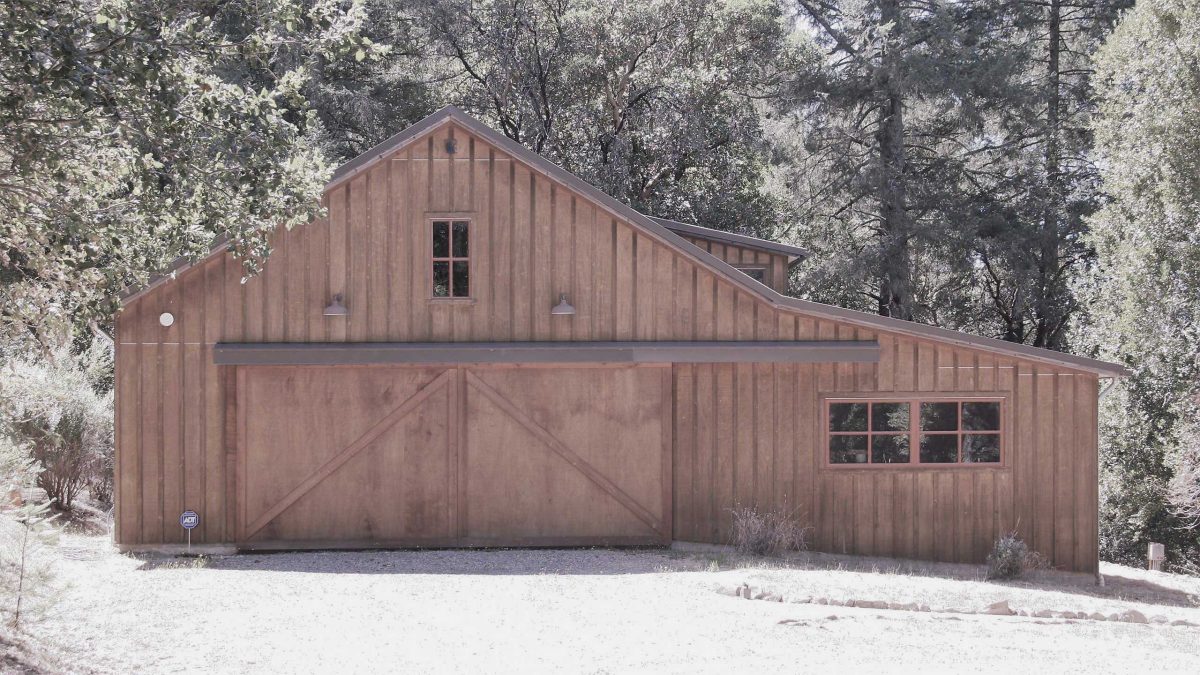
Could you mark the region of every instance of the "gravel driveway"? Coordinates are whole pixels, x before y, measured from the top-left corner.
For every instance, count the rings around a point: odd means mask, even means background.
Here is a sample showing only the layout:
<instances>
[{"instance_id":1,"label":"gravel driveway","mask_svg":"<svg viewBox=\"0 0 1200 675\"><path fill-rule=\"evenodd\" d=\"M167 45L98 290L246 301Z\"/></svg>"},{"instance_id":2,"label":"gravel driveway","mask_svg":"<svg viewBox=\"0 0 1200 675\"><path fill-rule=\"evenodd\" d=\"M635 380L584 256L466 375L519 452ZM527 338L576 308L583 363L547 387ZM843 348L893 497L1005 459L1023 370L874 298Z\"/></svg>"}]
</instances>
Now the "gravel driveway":
<instances>
[{"instance_id":1,"label":"gravel driveway","mask_svg":"<svg viewBox=\"0 0 1200 675\"><path fill-rule=\"evenodd\" d=\"M103 672L513 672L773 672L922 669L929 672L1136 672L1153 663L1155 672L1200 672L1200 628L893 611L745 600L717 592L743 583L819 584L824 574L847 590L858 586L850 572L743 568L717 570L710 556L659 551L570 550L295 553L238 556L209 560L206 566L136 559L111 553L99 538L78 537L61 564L71 583L55 616L38 626L34 635L68 656L73 669L91 668ZM908 585L923 583L918 576L874 575Z\"/></svg>"}]
</instances>

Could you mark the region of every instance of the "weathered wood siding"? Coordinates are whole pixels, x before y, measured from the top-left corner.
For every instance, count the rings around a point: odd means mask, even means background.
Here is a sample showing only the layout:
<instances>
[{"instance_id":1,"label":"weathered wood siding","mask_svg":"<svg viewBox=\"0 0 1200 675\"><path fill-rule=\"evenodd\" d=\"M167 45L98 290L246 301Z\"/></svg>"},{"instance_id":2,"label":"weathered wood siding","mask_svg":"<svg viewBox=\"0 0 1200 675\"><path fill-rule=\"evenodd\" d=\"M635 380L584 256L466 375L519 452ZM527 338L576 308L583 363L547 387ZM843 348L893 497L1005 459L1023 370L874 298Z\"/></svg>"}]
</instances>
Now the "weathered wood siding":
<instances>
[{"instance_id":1,"label":"weathered wood siding","mask_svg":"<svg viewBox=\"0 0 1200 675\"><path fill-rule=\"evenodd\" d=\"M327 218L278 234L265 272L241 284L242 265L230 255L219 255L189 269L129 304L118 316L118 541L129 544L179 543L185 539L175 520L185 503L203 515L193 542L231 542L235 523L227 499L233 488L226 427L233 400L227 374L213 364L212 347L217 342L511 341L580 340L719 340L775 338L776 312L769 305L542 174L450 124L326 194ZM472 300L430 300L430 215L452 213L471 217ZM578 312L574 317L552 317L548 311L565 291ZM350 313L344 318L324 317L321 311L339 291ZM167 310L177 317L172 327L160 327L157 317ZM444 140L456 135L459 152L447 156Z\"/></svg>"},{"instance_id":2,"label":"weathered wood siding","mask_svg":"<svg viewBox=\"0 0 1200 675\"><path fill-rule=\"evenodd\" d=\"M1095 377L897 338L780 310L462 129L447 124L325 195L329 217L276 236L274 252L263 274L242 284L242 267L229 255L214 256L131 302L118 317L117 388L117 538L123 546L184 542L176 517L186 507L201 513L194 543L234 542L236 522L236 393L232 368L214 366L211 348L218 342L879 339L886 349L880 365L758 366L746 365L676 366L674 415L675 539L726 541L729 506L753 500L797 507L812 521L818 548L962 559L976 555L996 531L1016 526L1060 566L1093 569L1096 531ZM1012 450L1005 468L858 472L821 469L816 411L820 395L872 391L999 391L1011 396ZM430 216L453 213L471 217L472 300L429 300ZM343 318L323 317L322 308L340 291L350 312ZM578 312L572 317L551 317L549 309L565 291ZM771 278L786 283L786 263L780 255ZM166 310L176 315L172 327L160 327L157 317ZM444 139L455 134L460 151L448 157ZM896 523L911 512L908 529Z\"/></svg>"},{"instance_id":3,"label":"weathered wood siding","mask_svg":"<svg viewBox=\"0 0 1200 675\"><path fill-rule=\"evenodd\" d=\"M1060 568L1095 572L1097 532L1096 377L883 335L860 334L860 338L879 337L886 357L878 364L842 365L675 365L675 539L720 543L730 542L732 507L749 506L792 513L811 527L812 547L821 551L964 562L982 562L996 537L1013 529ZM1002 465L897 468L828 466L822 421L823 399L867 395L879 399L900 393L946 396L995 395L1006 401L1003 425L1005 452ZM796 324L804 337L822 333L822 323L801 320Z\"/></svg>"},{"instance_id":4,"label":"weathered wood siding","mask_svg":"<svg viewBox=\"0 0 1200 675\"><path fill-rule=\"evenodd\" d=\"M786 294L788 290L789 269L787 256L733 244L696 237L683 236L687 240L721 260L735 266L751 266L764 268L764 283L778 292Z\"/></svg>"}]
</instances>

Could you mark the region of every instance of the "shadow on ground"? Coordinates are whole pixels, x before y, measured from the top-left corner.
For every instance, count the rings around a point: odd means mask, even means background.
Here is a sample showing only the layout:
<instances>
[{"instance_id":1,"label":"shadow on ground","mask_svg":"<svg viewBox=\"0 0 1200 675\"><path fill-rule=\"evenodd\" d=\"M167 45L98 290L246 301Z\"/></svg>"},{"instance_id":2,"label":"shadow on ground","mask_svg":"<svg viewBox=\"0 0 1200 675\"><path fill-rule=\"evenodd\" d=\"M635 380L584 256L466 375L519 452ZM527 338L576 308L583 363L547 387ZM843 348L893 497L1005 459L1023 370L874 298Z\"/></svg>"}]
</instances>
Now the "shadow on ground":
<instances>
[{"instance_id":1,"label":"shadow on ground","mask_svg":"<svg viewBox=\"0 0 1200 675\"><path fill-rule=\"evenodd\" d=\"M804 552L781 558L742 556L728 550L682 552L669 549L643 549L583 548L579 549L451 549L249 553L214 557L157 557L144 559L139 570L204 569L212 570L325 574L416 575L617 575L707 572L738 570L793 570L801 576L807 571L909 576L985 583L983 565L929 562ZM1105 574L1105 586L1096 585L1096 575L1044 570L1031 573L1019 580L985 582L995 586L1034 591L1049 591L1093 597L1193 608L1200 607L1200 582L1193 591L1131 576Z\"/></svg>"}]
</instances>

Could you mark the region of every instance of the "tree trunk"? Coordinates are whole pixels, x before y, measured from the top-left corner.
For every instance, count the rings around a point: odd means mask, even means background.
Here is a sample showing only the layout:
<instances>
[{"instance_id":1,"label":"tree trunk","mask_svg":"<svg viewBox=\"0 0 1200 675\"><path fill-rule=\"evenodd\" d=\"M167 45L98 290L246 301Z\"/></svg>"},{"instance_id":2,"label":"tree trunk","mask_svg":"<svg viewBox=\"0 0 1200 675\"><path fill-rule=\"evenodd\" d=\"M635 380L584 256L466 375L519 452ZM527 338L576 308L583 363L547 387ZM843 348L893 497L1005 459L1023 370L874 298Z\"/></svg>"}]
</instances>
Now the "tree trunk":
<instances>
[{"instance_id":1,"label":"tree trunk","mask_svg":"<svg viewBox=\"0 0 1200 675\"><path fill-rule=\"evenodd\" d=\"M1061 52L1061 0L1050 0L1048 12L1047 110L1045 136L1045 166L1048 193L1043 212L1041 237L1038 266L1039 274L1038 295L1034 309L1034 346L1053 348L1061 346L1061 330L1064 296L1058 286L1065 282L1059 273L1060 224L1066 210L1059 141L1061 94L1060 56Z\"/></svg>"},{"instance_id":2,"label":"tree trunk","mask_svg":"<svg viewBox=\"0 0 1200 675\"><path fill-rule=\"evenodd\" d=\"M902 48L897 34L900 30L900 9L897 0L884 0L881 4L881 25L891 24L891 31L884 37L880 73L880 90L883 100L876 137L880 154L879 191L881 230L880 284L878 306L879 314L908 320L912 320L912 278L909 223L906 205L903 87L900 59Z\"/></svg>"}]
</instances>

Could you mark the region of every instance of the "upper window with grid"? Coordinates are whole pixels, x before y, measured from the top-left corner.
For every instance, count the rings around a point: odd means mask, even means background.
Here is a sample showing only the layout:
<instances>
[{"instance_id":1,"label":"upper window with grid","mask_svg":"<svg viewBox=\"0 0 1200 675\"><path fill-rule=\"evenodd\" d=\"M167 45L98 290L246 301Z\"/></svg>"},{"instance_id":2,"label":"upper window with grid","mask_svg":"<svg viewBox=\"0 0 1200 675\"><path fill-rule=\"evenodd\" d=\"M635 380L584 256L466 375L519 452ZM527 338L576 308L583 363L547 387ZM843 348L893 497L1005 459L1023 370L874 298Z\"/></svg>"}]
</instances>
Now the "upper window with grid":
<instances>
[{"instance_id":1,"label":"upper window with grid","mask_svg":"<svg viewBox=\"0 0 1200 675\"><path fill-rule=\"evenodd\" d=\"M432 297L437 298L470 298L470 272L469 249L470 223L466 220L433 220L432 225Z\"/></svg>"}]
</instances>

